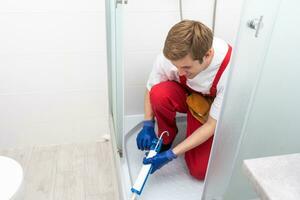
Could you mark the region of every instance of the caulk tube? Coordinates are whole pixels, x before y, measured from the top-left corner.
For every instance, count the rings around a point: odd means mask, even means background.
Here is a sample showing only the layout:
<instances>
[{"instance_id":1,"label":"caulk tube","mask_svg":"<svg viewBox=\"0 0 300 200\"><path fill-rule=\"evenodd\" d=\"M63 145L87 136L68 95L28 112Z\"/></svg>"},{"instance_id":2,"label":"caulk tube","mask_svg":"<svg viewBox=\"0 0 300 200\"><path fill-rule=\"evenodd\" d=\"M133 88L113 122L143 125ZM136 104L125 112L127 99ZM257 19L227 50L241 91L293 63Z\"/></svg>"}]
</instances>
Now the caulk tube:
<instances>
[{"instance_id":1,"label":"caulk tube","mask_svg":"<svg viewBox=\"0 0 300 200\"><path fill-rule=\"evenodd\" d=\"M132 188L131 189L132 192L138 194L139 196L142 192L149 175L153 166L150 164L145 165L144 163L137 178ZM149 152L146 158L150 158L155 156L161 148L162 140L160 137L159 140L156 140L152 142L153 144L151 147Z\"/></svg>"}]
</instances>

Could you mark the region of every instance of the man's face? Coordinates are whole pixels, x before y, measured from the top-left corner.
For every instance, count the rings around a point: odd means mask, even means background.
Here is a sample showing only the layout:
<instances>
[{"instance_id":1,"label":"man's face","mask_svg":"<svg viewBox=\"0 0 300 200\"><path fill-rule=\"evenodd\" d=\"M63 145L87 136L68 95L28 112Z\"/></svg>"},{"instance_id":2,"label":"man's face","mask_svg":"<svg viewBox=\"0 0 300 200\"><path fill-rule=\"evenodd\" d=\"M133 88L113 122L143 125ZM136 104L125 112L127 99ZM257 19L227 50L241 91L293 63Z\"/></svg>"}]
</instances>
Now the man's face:
<instances>
[{"instance_id":1,"label":"man's face","mask_svg":"<svg viewBox=\"0 0 300 200\"><path fill-rule=\"evenodd\" d=\"M200 64L198 60L193 60L190 54L188 54L183 58L176 61L171 61L173 65L175 65L178 70L179 77L180 76L185 76L189 79L192 79L202 71L206 69L208 65L207 66L206 57L205 55L203 59L203 62Z\"/></svg>"}]
</instances>

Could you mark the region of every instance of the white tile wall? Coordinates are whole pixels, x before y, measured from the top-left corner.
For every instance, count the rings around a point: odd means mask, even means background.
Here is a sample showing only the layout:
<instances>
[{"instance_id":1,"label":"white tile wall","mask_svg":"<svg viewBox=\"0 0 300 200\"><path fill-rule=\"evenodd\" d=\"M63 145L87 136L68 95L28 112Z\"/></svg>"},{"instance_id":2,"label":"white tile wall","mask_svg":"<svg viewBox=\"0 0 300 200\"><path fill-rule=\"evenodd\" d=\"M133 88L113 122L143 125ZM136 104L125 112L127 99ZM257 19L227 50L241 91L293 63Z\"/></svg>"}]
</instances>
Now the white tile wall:
<instances>
[{"instance_id":1,"label":"white tile wall","mask_svg":"<svg viewBox=\"0 0 300 200\"><path fill-rule=\"evenodd\" d=\"M46 145L70 143L77 143L81 142L83 143L90 142L95 139L99 138L99 133L107 132L108 128L105 124L106 124L106 116L101 116L103 117L87 118L72 120L51 120L53 121L31 123L29 124L18 122L18 126L15 126L15 124L4 124L1 128L2 134L10 135L7 137L1 136L1 140L0 142L1 148L8 148L25 146L38 144L39 145Z\"/></svg>"},{"instance_id":2,"label":"white tile wall","mask_svg":"<svg viewBox=\"0 0 300 200\"><path fill-rule=\"evenodd\" d=\"M128 0L128 5L126 5L126 9L130 12L134 11L141 12L157 11L164 12L174 11L178 12L179 8L179 0L162 0L164 1L158 0L147 1L145 0ZM212 12L213 5L213 1L209 0L183 0L182 3L182 7L183 11L192 11L199 12L203 11L207 12L208 11Z\"/></svg>"},{"instance_id":3,"label":"white tile wall","mask_svg":"<svg viewBox=\"0 0 300 200\"><path fill-rule=\"evenodd\" d=\"M209 11L204 12L198 11L200 12L190 11L186 11L185 13L184 11L183 18L186 19L191 19L195 20L200 21L209 27L212 28L212 13L208 12Z\"/></svg>"},{"instance_id":4,"label":"white tile wall","mask_svg":"<svg viewBox=\"0 0 300 200\"><path fill-rule=\"evenodd\" d=\"M131 67L133 69L128 69L124 71L125 77L125 81L126 85L134 86L141 85L143 86L146 85L147 80L151 71L152 65L153 62L157 55L157 53L153 51L145 52L147 51L140 51L142 52L136 51L132 51L130 52L125 52L125 56L127 65Z\"/></svg>"},{"instance_id":5,"label":"white tile wall","mask_svg":"<svg viewBox=\"0 0 300 200\"><path fill-rule=\"evenodd\" d=\"M143 114L143 105L145 86L156 55L162 50L165 38L170 28L180 20L179 7L179 0L166 0L162 1L158 0L149 1L143 0L129 0L127 5L124 8L123 30L124 36L123 40L124 44L124 54L125 104L125 115ZM213 1L207 0L184 0L182 5L183 9L183 18L201 21L207 25L212 26L213 6Z\"/></svg>"},{"instance_id":6,"label":"white tile wall","mask_svg":"<svg viewBox=\"0 0 300 200\"><path fill-rule=\"evenodd\" d=\"M129 11L124 14L124 26L123 24L124 32L124 44L125 52L130 51L148 51L146 52L153 51L158 51L162 49L165 38L171 26L177 22L179 18L178 13L173 11L169 12L161 12L153 11L147 12L129 12Z\"/></svg>"},{"instance_id":7,"label":"white tile wall","mask_svg":"<svg viewBox=\"0 0 300 200\"><path fill-rule=\"evenodd\" d=\"M128 115L134 115L137 113L142 113L143 115L143 112L140 112L144 110L144 100L145 88L146 90L145 85L136 85L125 87L125 100L126 98L125 105L125 113Z\"/></svg>"},{"instance_id":8,"label":"white tile wall","mask_svg":"<svg viewBox=\"0 0 300 200\"><path fill-rule=\"evenodd\" d=\"M45 11L49 12L50 11L56 11L65 12L63 13L70 11L105 11L105 0L84 0L86 1L78 0L28 0L24 1L18 0L2 0L1 3L0 12L22 12Z\"/></svg>"},{"instance_id":9,"label":"white tile wall","mask_svg":"<svg viewBox=\"0 0 300 200\"><path fill-rule=\"evenodd\" d=\"M215 35L222 38L227 41L234 47L240 22L240 18L244 1L245 0L224 0L222 1L218 1L215 28Z\"/></svg>"},{"instance_id":10,"label":"white tile wall","mask_svg":"<svg viewBox=\"0 0 300 200\"><path fill-rule=\"evenodd\" d=\"M100 117L108 114L105 112L107 105L107 101L101 97L106 93L105 89L99 90L56 91L50 92L48 91L36 93L27 93L21 94L21 93L5 95L1 95L1 100L0 109L2 113L0 117L1 125L13 122L22 122L26 123L45 122L49 120L62 120L69 119L67 120L95 117ZM15 124L16 127L19 124Z\"/></svg>"},{"instance_id":11,"label":"white tile wall","mask_svg":"<svg viewBox=\"0 0 300 200\"><path fill-rule=\"evenodd\" d=\"M199 13L203 12L207 14L212 15L213 11L214 1L210 0L182 0L182 5L183 11L192 11L198 13Z\"/></svg>"},{"instance_id":12,"label":"white tile wall","mask_svg":"<svg viewBox=\"0 0 300 200\"><path fill-rule=\"evenodd\" d=\"M0 54L0 93L2 94L34 92L55 91L81 89L106 89L107 81L105 77L106 71L107 71L106 66L105 53L90 53L48 54L40 54L17 55L13 54L6 55Z\"/></svg>"},{"instance_id":13,"label":"white tile wall","mask_svg":"<svg viewBox=\"0 0 300 200\"><path fill-rule=\"evenodd\" d=\"M0 148L14 147L31 145L52 144L95 141L108 132L108 102L107 79L105 25L105 0L55 0L51 1L39 0L30 0L26 1L16 0L5 0L0 2L0 90Z\"/></svg>"},{"instance_id":14,"label":"white tile wall","mask_svg":"<svg viewBox=\"0 0 300 200\"><path fill-rule=\"evenodd\" d=\"M24 13L0 13L1 34L0 41L1 46L0 50L0 54L33 53L52 52L86 52L103 50L105 46L105 16L104 12L100 12L96 13L92 12L82 13L52 13L44 12L38 13L26 12Z\"/></svg>"},{"instance_id":15,"label":"white tile wall","mask_svg":"<svg viewBox=\"0 0 300 200\"><path fill-rule=\"evenodd\" d=\"M128 9L128 12L136 12L134 11L141 12L158 11L162 12L169 11L177 11L178 9L178 0L162 0L164 1L158 0L147 1L145 0L128 0L128 4L126 5L126 9Z\"/></svg>"}]
</instances>

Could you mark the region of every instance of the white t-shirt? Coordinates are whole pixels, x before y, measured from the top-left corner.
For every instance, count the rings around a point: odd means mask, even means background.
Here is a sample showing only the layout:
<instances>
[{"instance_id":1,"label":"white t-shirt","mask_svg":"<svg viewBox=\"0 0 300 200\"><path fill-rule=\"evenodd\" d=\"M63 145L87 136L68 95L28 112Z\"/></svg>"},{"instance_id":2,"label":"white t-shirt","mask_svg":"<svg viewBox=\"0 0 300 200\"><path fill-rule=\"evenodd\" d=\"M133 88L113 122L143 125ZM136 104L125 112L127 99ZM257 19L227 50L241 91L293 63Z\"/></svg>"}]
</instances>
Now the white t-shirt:
<instances>
[{"instance_id":1,"label":"white t-shirt","mask_svg":"<svg viewBox=\"0 0 300 200\"><path fill-rule=\"evenodd\" d=\"M224 40L214 37L213 42L214 55L211 64L207 68L192 79L187 79L187 85L192 89L203 94L209 94L213 81L220 66L222 62L225 57L228 50L228 44ZM154 63L153 68L147 83L147 89L150 91L153 86L161 82L169 80L180 82L177 68L161 53L157 57ZM212 104L210 111L210 116L216 120L218 120L221 108L223 98L224 94L225 85L227 80L228 75L229 63L221 77L218 83L216 96Z\"/></svg>"}]
</instances>

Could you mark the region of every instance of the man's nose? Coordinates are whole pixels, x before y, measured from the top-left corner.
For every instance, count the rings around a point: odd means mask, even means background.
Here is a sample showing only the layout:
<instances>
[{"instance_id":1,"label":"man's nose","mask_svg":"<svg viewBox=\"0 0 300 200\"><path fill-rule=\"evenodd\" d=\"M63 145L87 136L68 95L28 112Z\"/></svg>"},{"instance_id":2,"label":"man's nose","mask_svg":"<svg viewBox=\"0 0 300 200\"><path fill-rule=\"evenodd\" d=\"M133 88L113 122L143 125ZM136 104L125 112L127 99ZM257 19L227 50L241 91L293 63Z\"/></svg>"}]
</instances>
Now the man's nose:
<instances>
[{"instance_id":1,"label":"man's nose","mask_svg":"<svg viewBox=\"0 0 300 200\"><path fill-rule=\"evenodd\" d=\"M179 69L178 72L179 76L185 76L187 74L185 70L183 70Z\"/></svg>"}]
</instances>

